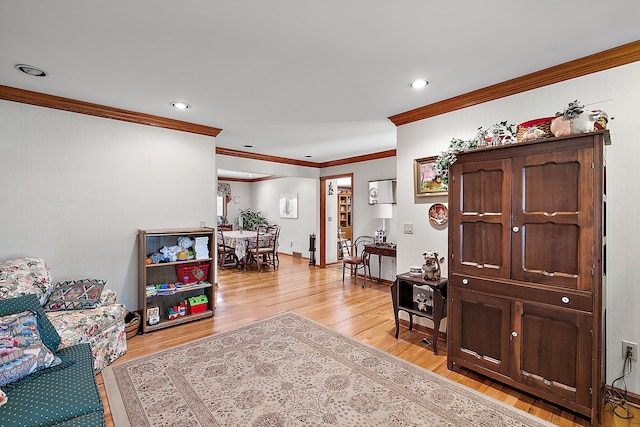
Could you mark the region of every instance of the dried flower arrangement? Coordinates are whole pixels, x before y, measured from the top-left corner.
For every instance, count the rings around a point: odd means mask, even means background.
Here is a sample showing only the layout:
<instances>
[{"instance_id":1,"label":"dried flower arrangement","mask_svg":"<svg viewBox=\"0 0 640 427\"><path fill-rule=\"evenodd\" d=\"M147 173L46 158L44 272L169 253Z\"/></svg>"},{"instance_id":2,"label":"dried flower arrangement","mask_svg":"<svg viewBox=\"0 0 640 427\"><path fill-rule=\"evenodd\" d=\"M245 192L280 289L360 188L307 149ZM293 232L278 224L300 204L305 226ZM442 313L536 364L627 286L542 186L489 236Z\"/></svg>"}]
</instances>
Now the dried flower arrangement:
<instances>
[{"instance_id":1,"label":"dried flower arrangement","mask_svg":"<svg viewBox=\"0 0 640 427\"><path fill-rule=\"evenodd\" d=\"M451 139L448 149L440 153L436 160L436 168L444 186L448 185L448 166L456 161L456 154L462 152L484 147L508 144L516 142L517 125L513 124L508 124L508 121L503 121L484 129L480 127L474 138L467 140L456 138Z\"/></svg>"}]
</instances>

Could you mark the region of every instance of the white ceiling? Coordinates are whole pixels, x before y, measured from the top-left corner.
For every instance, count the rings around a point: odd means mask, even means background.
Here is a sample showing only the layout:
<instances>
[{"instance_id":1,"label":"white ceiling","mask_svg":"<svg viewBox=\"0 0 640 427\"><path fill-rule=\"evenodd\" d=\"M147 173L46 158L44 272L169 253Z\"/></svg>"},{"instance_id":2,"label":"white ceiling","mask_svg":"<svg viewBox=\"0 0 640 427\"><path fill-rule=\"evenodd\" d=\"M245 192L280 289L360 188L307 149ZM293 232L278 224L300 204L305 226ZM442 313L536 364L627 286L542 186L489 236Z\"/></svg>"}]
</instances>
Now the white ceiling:
<instances>
[{"instance_id":1,"label":"white ceiling","mask_svg":"<svg viewBox=\"0 0 640 427\"><path fill-rule=\"evenodd\" d=\"M470 1L410 0L181 0L115 0L105 1L67 0L1 0L0 5L0 84L224 129L216 139L216 146L319 163L396 148L395 127L386 117L640 39L640 4L637 0L527 1L501 0ZM50 75L42 79L17 72L13 65L23 63L45 69ZM410 89L407 83L421 76L432 83L420 92ZM187 101L193 108L178 112L169 105L171 101Z\"/></svg>"}]
</instances>

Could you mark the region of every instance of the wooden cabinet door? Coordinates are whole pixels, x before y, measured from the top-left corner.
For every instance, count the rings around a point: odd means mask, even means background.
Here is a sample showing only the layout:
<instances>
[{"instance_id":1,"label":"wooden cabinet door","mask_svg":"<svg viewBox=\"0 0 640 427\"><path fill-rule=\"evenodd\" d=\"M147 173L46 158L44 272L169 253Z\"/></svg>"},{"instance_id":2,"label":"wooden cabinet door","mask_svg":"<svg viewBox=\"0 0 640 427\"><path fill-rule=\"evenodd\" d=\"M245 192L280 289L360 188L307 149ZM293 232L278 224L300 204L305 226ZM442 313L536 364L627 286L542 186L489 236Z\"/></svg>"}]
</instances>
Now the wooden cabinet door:
<instances>
[{"instance_id":1,"label":"wooden cabinet door","mask_svg":"<svg viewBox=\"0 0 640 427\"><path fill-rule=\"evenodd\" d=\"M541 391L550 397L555 396L584 407L591 407L592 366L591 361L592 337L592 315L584 312L540 304L514 301L512 309L512 344L511 376L514 380Z\"/></svg>"},{"instance_id":2,"label":"wooden cabinet door","mask_svg":"<svg viewBox=\"0 0 640 427\"><path fill-rule=\"evenodd\" d=\"M508 376L510 372L510 357L509 353L510 329L510 300L467 291L459 288L454 287L449 289L450 295L449 306L449 328L447 333L449 337L449 360L453 362L459 361L479 367Z\"/></svg>"},{"instance_id":3,"label":"wooden cabinet door","mask_svg":"<svg viewBox=\"0 0 640 427\"><path fill-rule=\"evenodd\" d=\"M594 183L593 148L587 147L547 153L532 154L514 158L513 162L512 255L511 273L513 279L580 290L592 291L594 276L594 244L593 214L594 208Z\"/></svg>"},{"instance_id":4,"label":"wooden cabinet door","mask_svg":"<svg viewBox=\"0 0 640 427\"><path fill-rule=\"evenodd\" d=\"M452 166L450 182L450 191L453 196L450 200L451 232L450 238L451 270L460 274L500 278L510 278L511 245L510 241L511 203L511 159L456 164Z\"/></svg>"}]
</instances>

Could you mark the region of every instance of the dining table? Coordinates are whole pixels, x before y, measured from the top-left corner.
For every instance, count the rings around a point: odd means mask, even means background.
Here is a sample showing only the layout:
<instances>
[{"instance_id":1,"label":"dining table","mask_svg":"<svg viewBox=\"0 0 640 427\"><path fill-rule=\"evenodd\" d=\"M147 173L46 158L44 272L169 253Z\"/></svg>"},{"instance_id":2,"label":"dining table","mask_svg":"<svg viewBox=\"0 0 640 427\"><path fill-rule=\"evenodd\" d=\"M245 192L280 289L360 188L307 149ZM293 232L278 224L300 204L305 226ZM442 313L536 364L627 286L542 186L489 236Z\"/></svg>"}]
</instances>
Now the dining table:
<instances>
[{"instance_id":1,"label":"dining table","mask_svg":"<svg viewBox=\"0 0 640 427\"><path fill-rule=\"evenodd\" d=\"M235 248L235 254L238 259L243 262L246 267L247 264L247 257L249 250L255 248L256 242L256 238L258 235L256 231L240 230L236 230L234 231L224 231L223 233L225 246L231 248ZM259 236L259 246L263 247L272 246L275 235L271 233L261 233Z\"/></svg>"}]
</instances>

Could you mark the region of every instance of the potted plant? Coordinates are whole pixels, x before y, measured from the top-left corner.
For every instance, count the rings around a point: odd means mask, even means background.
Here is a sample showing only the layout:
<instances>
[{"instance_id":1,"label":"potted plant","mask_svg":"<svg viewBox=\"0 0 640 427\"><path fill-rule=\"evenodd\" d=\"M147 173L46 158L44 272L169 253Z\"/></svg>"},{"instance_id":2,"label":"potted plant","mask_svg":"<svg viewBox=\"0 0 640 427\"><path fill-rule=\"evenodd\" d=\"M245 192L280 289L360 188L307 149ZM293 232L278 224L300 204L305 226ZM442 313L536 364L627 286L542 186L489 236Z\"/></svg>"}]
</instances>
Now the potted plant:
<instances>
[{"instance_id":1,"label":"potted plant","mask_svg":"<svg viewBox=\"0 0 640 427\"><path fill-rule=\"evenodd\" d=\"M268 224L268 220L264 217L262 215L261 211L254 211L250 208L246 208L248 209L240 210L240 215L236 218L235 222L239 229L251 231L255 231L258 224Z\"/></svg>"}]
</instances>

